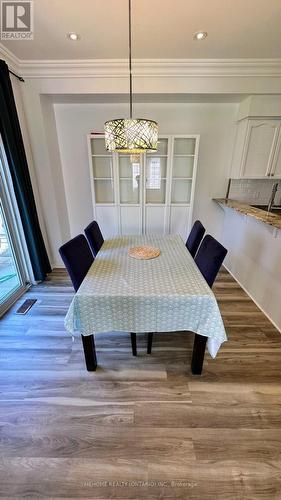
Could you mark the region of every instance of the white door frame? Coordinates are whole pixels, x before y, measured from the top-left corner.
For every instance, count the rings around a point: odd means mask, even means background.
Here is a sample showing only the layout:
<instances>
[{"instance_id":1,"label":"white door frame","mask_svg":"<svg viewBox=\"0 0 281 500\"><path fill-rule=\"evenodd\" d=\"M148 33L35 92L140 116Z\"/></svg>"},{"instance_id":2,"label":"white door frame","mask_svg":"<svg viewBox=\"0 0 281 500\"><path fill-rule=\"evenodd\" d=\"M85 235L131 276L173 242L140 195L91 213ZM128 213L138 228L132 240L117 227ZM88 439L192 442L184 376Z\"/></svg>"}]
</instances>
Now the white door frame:
<instances>
[{"instance_id":1,"label":"white door frame","mask_svg":"<svg viewBox=\"0 0 281 500\"><path fill-rule=\"evenodd\" d=\"M0 306L0 318L11 306L29 287L31 283L35 283L34 277L23 230L18 209L9 169L1 136L0 139L0 198L3 209L3 213L11 245L11 249L14 255L15 261L21 284Z\"/></svg>"}]
</instances>

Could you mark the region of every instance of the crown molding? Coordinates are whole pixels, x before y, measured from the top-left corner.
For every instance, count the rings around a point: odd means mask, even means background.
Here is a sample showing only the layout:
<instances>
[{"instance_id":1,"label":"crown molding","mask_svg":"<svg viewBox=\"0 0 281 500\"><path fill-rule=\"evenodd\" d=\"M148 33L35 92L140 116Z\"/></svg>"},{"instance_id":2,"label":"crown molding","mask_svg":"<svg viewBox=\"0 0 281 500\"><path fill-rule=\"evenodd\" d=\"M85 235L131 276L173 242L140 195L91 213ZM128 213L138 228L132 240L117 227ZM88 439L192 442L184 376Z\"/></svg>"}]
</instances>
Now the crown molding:
<instances>
[{"instance_id":1,"label":"crown molding","mask_svg":"<svg viewBox=\"0 0 281 500\"><path fill-rule=\"evenodd\" d=\"M20 60L9 50L1 43L0 44L0 57L4 59L8 65L10 69L11 69L16 72L19 70L20 62Z\"/></svg>"},{"instance_id":2,"label":"crown molding","mask_svg":"<svg viewBox=\"0 0 281 500\"><path fill-rule=\"evenodd\" d=\"M231 60L169 60L150 59L146 60L132 60L134 76L143 77L157 77L162 78L177 77L247 77L281 77L281 59L271 59L263 60L257 59L245 60L241 59ZM20 71L23 77L28 78L40 78L44 77L49 78L105 78L128 77L128 60L105 59L103 60L86 60L28 61L26 60L20 61Z\"/></svg>"},{"instance_id":3,"label":"crown molding","mask_svg":"<svg viewBox=\"0 0 281 500\"><path fill-rule=\"evenodd\" d=\"M281 58L276 59L136 59L132 61L133 65L133 72L134 76L143 77L175 78L196 77L219 77L223 78L236 77L281 77ZM17 58L15 55L0 43L0 54L7 62L12 69L17 71L25 78L118 78L128 77L128 59L101 59L67 60L26 60Z\"/></svg>"}]
</instances>

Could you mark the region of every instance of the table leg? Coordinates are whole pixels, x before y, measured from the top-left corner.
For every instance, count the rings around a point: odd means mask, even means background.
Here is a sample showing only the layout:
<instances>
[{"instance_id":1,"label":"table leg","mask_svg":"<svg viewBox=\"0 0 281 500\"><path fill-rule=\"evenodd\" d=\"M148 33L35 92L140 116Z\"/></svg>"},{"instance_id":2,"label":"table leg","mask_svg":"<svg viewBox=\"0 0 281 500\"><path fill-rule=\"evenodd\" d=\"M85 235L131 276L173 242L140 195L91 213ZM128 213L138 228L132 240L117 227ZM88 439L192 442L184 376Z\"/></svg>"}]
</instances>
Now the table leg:
<instances>
[{"instance_id":1,"label":"table leg","mask_svg":"<svg viewBox=\"0 0 281 500\"><path fill-rule=\"evenodd\" d=\"M96 353L95 348L94 335L92 334L93 335L85 336L81 335L82 339L83 346L87 371L96 371L97 363Z\"/></svg>"},{"instance_id":2,"label":"table leg","mask_svg":"<svg viewBox=\"0 0 281 500\"><path fill-rule=\"evenodd\" d=\"M137 350L136 337L136 333L131 332L131 340L132 352L133 356L137 356Z\"/></svg>"},{"instance_id":3,"label":"table leg","mask_svg":"<svg viewBox=\"0 0 281 500\"><path fill-rule=\"evenodd\" d=\"M192 373L195 374L201 375L202 371L204 358L205 350L207 339L207 337L199 335L200 334L195 334L193 349L191 367Z\"/></svg>"},{"instance_id":4,"label":"table leg","mask_svg":"<svg viewBox=\"0 0 281 500\"><path fill-rule=\"evenodd\" d=\"M153 336L153 332L149 332L148 334L147 347L147 354L151 354L152 348Z\"/></svg>"}]
</instances>

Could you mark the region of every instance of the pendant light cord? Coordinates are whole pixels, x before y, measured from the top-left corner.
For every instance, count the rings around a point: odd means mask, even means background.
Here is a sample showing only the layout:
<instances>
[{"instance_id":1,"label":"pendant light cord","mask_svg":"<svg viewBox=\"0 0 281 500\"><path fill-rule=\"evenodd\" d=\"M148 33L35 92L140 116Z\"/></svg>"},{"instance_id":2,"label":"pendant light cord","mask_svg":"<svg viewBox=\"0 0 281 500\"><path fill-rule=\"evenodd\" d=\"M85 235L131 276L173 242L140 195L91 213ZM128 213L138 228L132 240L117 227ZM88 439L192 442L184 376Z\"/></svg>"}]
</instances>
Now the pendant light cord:
<instances>
[{"instance_id":1,"label":"pendant light cord","mask_svg":"<svg viewBox=\"0 0 281 500\"><path fill-rule=\"evenodd\" d=\"M130 88L130 117L132 120L132 59L131 54L132 50L132 38L131 19L131 0L129 0L129 68Z\"/></svg>"}]
</instances>

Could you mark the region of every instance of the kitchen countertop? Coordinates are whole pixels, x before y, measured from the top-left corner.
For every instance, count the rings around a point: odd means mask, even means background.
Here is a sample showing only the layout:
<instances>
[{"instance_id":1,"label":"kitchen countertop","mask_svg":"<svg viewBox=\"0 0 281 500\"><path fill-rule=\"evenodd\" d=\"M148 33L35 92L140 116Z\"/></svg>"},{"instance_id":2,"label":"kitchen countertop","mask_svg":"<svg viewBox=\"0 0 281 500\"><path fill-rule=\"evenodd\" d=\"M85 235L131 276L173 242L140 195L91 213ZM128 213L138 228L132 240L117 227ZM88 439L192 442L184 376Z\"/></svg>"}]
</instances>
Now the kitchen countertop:
<instances>
[{"instance_id":1,"label":"kitchen countertop","mask_svg":"<svg viewBox=\"0 0 281 500\"><path fill-rule=\"evenodd\" d=\"M222 198L216 198L212 200L219 204L235 210L243 214L254 218L260 221L270 225L278 229L281 229L281 215L273 213L269 213L261 209L256 208L245 203L230 199Z\"/></svg>"}]
</instances>

